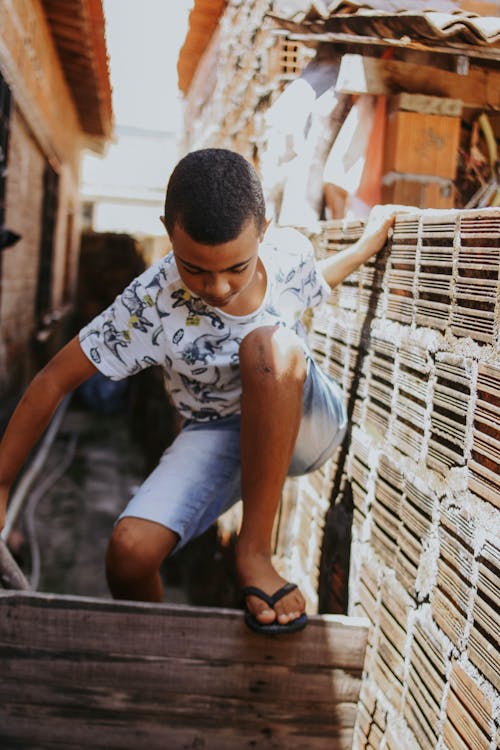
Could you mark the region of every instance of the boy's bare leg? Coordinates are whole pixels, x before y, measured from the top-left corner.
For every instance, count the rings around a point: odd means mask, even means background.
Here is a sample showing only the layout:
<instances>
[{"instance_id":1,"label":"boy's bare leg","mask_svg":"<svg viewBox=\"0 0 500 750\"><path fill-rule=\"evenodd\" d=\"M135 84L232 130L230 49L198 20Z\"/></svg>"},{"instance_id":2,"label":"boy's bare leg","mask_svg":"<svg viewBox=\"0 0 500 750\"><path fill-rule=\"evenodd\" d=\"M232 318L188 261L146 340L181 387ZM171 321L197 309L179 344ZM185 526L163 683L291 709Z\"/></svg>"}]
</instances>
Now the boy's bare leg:
<instances>
[{"instance_id":1,"label":"boy's bare leg","mask_svg":"<svg viewBox=\"0 0 500 750\"><path fill-rule=\"evenodd\" d=\"M106 560L106 570L109 588L114 598L151 602L161 602L163 598L163 588L159 571L160 566L164 559L174 549L179 537L171 530L155 522L133 517L125 517L115 527L109 542Z\"/></svg>"},{"instance_id":2,"label":"boy's bare leg","mask_svg":"<svg viewBox=\"0 0 500 750\"><path fill-rule=\"evenodd\" d=\"M271 540L274 520L288 468L290 464L301 419L303 386L306 375L306 362L301 343L293 333L282 327L265 327L252 331L240 345L240 367L242 386L241 419L241 445L243 520L236 551L237 570L242 586L255 585L271 595L285 583L271 564ZM275 604L274 610L257 597L247 596L247 606L261 623L269 623L275 620L284 624L298 617L304 611L305 600L297 588Z\"/></svg>"}]
</instances>

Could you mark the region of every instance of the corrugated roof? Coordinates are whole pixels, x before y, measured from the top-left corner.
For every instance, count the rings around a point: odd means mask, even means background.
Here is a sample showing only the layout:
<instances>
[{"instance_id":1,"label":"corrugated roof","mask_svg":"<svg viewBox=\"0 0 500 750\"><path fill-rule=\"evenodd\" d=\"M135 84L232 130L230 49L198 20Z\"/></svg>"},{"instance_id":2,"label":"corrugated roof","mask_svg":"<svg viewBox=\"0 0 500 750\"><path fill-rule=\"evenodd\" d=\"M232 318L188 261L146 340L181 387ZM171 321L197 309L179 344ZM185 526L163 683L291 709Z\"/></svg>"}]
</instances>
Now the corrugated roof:
<instances>
[{"instance_id":1,"label":"corrugated roof","mask_svg":"<svg viewBox=\"0 0 500 750\"><path fill-rule=\"evenodd\" d=\"M188 30L185 41L180 51L177 66L179 88L183 93L187 93L199 62L218 24L220 18L227 4L227 0L196 0L190 13Z\"/></svg>"},{"instance_id":2,"label":"corrugated roof","mask_svg":"<svg viewBox=\"0 0 500 750\"><path fill-rule=\"evenodd\" d=\"M77 110L82 130L89 135L108 138L112 129L112 103L102 4L102 0L41 0L62 67Z\"/></svg>"},{"instance_id":3,"label":"corrugated roof","mask_svg":"<svg viewBox=\"0 0 500 750\"><path fill-rule=\"evenodd\" d=\"M307 9L288 17L270 14L278 23L280 27L296 34L325 35L334 35L343 34L361 37L384 39L388 41L405 39L422 44L428 47L439 46L459 47L463 49L480 47L494 49L500 46L500 17L483 17L452 7L448 10L444 10L448 5L441 2L427 3L420 2L406 3L404 8L399 8L399 3L394 0L379 0L379 2L359 3L341 0L328 8L322 3L311 3ZM435 9L429 9L434 5Z\"/></svg>"}]
</instances>

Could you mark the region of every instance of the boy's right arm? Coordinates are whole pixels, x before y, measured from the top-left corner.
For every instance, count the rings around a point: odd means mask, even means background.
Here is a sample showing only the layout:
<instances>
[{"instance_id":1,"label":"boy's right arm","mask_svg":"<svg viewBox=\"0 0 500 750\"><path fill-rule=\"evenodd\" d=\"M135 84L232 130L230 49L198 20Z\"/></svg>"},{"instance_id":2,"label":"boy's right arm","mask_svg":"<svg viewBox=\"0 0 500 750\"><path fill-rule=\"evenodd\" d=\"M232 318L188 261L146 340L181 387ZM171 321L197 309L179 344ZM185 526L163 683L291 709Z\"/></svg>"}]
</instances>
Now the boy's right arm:
<instances>
[{"instance_id":1,"label":"boy's right arm","mask_svg":"<svg viewBox=\"0 0 500 750\"><path fill-rule=\"evenodd\" d=\"M98 371L82 350L78 338L76 336L37 374L27 389L12 416L0 444L0 530L4 527L7 502L11 485L32 448L42 434L61 400L79 385Z\"/></svg>"}]
</instances>

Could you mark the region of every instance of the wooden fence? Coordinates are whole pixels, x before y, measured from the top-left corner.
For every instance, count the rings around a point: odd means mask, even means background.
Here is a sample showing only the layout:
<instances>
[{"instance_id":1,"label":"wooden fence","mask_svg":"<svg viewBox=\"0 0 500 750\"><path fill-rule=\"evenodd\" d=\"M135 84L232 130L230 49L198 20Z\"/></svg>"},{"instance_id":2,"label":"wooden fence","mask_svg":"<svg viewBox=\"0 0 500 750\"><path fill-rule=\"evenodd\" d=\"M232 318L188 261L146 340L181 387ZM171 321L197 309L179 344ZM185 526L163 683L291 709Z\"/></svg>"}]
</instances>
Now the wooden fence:
<instances>
[{"instance_id":1,"label":"wooden fence","mask_svg":"<svg viewBox=\"0 0 500 750\"><path fill-rule=\"evenodd\" d=\"M1 591L0 596L0 746L4 749L42 750L88 748L114 750L202 748L206 750L236 750L242 748L285 750L349 750L351 746L367 638L367 620L330 615L313 617L303 632L278 637L260 636L247 630L241 611L168 605L153 605L21 592Z\"/></svg>"}]
</instances>

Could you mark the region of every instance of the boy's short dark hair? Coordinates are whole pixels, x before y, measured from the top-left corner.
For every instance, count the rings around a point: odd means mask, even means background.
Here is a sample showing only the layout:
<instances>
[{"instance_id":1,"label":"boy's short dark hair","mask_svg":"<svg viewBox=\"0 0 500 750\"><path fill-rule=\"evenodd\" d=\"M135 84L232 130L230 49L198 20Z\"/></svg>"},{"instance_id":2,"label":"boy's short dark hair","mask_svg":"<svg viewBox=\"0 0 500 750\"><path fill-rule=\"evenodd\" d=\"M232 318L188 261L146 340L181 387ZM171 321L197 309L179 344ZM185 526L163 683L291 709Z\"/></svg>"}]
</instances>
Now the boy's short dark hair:
<instances>
[{"instance_id":1,"label":"boy's short dark hair","mask_svg":"<svg viewBox=\"0 0 500 750\"><path fill-rule=\"evenodd\" d=\"M170 235L176 223L195 241L203 244L214 245L230 241L238 236L249 219L254 218L259 233L265 224L265 205L261 183L253 166L241 155L226 149L209 148L191 152L184 157L173 170L167 188L165 204L165 222Z\"/></svg>"}]
</instances>

